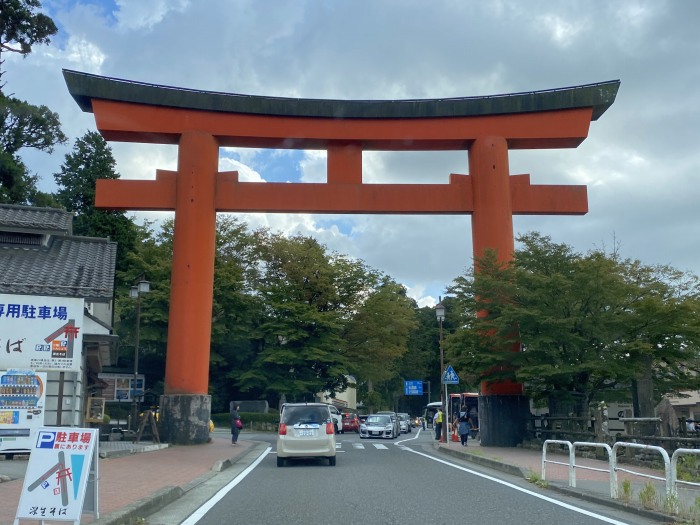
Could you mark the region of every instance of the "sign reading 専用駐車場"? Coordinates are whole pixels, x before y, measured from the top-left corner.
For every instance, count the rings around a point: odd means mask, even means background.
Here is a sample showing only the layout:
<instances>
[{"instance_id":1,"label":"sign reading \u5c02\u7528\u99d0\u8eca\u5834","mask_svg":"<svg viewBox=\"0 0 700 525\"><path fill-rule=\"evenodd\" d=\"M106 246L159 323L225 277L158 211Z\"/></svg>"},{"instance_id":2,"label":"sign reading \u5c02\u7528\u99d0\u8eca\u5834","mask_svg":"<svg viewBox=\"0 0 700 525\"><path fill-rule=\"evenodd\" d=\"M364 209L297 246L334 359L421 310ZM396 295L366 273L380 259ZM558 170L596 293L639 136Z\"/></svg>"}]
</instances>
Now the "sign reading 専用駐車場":
<instances>
[{"instance_id":1,"label":"sign reading \u5c02\u7528\u99d0\u8eca\u5834","mask_svg":"<svg viewBox=\"0 0 700 525\"><path fill-rule=\"evenodd\" d=\"M2 369L30 369L38 371L70 371L79 372L81 368L82 344L82 326L84 315L84 299L80 298L0 294L0 350L3 356Z\"/></svg>"}]
</instances>

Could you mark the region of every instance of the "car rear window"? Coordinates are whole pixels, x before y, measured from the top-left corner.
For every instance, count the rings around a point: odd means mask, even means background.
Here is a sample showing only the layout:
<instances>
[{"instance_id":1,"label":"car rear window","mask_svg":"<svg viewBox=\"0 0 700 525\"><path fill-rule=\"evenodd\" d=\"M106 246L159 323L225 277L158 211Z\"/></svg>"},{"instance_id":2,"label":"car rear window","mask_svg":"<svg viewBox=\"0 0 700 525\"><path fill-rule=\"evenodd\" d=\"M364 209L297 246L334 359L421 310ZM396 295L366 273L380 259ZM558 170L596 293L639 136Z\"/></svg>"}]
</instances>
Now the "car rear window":
<instances>
[{"instance_id":1,"label":"car rear window","mask_svg":"<svg viewBox=\"0 0 700 525\"><path fill-rule=\"evenodd\" d=\"M369 416L366 421L367 423L382 424L389 424L391 420L389 415L385 416Z\"/></svg>"},{"instance_id":2,"label":"car rear window","mask_svg":"<svg viewBox=\"0 0 700 525\"><path fill-rule=\"evenodd\" d=\"M288 425L313 423L322 424L332 422L328 408L324 407L306 406L286 406L283 411L281 422Z\"/></svg>"}]
</instances>

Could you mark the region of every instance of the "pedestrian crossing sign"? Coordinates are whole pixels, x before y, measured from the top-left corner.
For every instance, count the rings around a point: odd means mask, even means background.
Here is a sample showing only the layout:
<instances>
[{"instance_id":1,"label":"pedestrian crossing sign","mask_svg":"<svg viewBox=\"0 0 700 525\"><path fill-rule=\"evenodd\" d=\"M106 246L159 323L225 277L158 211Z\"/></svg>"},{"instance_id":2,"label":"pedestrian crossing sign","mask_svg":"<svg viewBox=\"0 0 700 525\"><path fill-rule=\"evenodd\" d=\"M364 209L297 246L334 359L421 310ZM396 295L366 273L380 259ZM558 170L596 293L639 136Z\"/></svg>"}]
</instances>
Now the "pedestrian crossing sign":
<instances>
[{"instance_id":1,"label":"pedestrian crossing sign","mask_svg":"<svg viewBox=\"0 0 700 525\"><path fill-rule=\"evenodd\" d=\"M452 366L449 364L443 375L442 380L442 384L459 384L459 378Z\"/></svg>"}]
</instances>

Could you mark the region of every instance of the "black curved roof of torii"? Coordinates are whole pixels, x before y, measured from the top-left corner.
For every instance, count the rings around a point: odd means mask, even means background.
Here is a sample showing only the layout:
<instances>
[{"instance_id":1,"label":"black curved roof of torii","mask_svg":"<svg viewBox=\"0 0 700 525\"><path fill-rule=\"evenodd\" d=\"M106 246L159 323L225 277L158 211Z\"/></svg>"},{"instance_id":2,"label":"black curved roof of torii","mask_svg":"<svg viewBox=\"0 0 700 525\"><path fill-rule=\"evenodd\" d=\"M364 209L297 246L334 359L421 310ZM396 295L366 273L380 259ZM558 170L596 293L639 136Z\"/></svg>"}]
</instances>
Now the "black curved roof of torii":
<instances>
[{"instance_id":1,"label":"black curved roof of torii","mask_svg":"<svg viewBox=\"0 0 700 525\"><path fill-rule=\"evenodd\" d=\"M593 107L592 120L596 120L613 104L620 85L619 80L547 90L487 96L433 99L383 100L343 100L272 97L205 91L158 85L96 75L64 69L63 74L70 93L84 112L92 112L92 99L100 99L157 106L218 112L314 118L369 119L460 117L551 111L589 107Z\"/></svg>"}]
</instances>

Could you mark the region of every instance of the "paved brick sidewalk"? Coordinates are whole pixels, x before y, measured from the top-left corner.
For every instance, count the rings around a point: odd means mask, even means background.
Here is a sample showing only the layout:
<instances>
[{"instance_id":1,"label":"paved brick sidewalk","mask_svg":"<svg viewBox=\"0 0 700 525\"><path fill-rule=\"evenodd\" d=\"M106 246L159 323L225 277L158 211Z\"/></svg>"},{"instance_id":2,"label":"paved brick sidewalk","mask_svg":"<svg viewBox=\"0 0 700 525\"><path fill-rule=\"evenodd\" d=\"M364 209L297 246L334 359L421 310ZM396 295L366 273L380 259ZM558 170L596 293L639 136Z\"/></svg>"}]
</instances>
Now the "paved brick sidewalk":
<instances>
[{"instance_id":1,"label":"paved brick sidewalk","mask_svg":"<svg viewBox=\"0 0 700 525\"><path fill-rule=\"evenodd\" d=\"M230 435L223 433L213 433L211 443L191 446L176 446L137 453L127 453L123 456L100 459L98 488L100 521L109 515L148 498L169 487L186 487L200 478L211 473L213 467L226 460L235 461L255 444L242 438L236 446L231 446ZM0 525L9 525L13 524L23 484L23 479L0 483L0 499L4 512L0 513ZM94 521L93 514L84 514L81 523L90 523ZM119 443L124 448L131 448L129 443ZM32 524L34 522L23 520L22 524ZM142 451L153 447L141 446Z\"/></svg>"}]
</instances>

